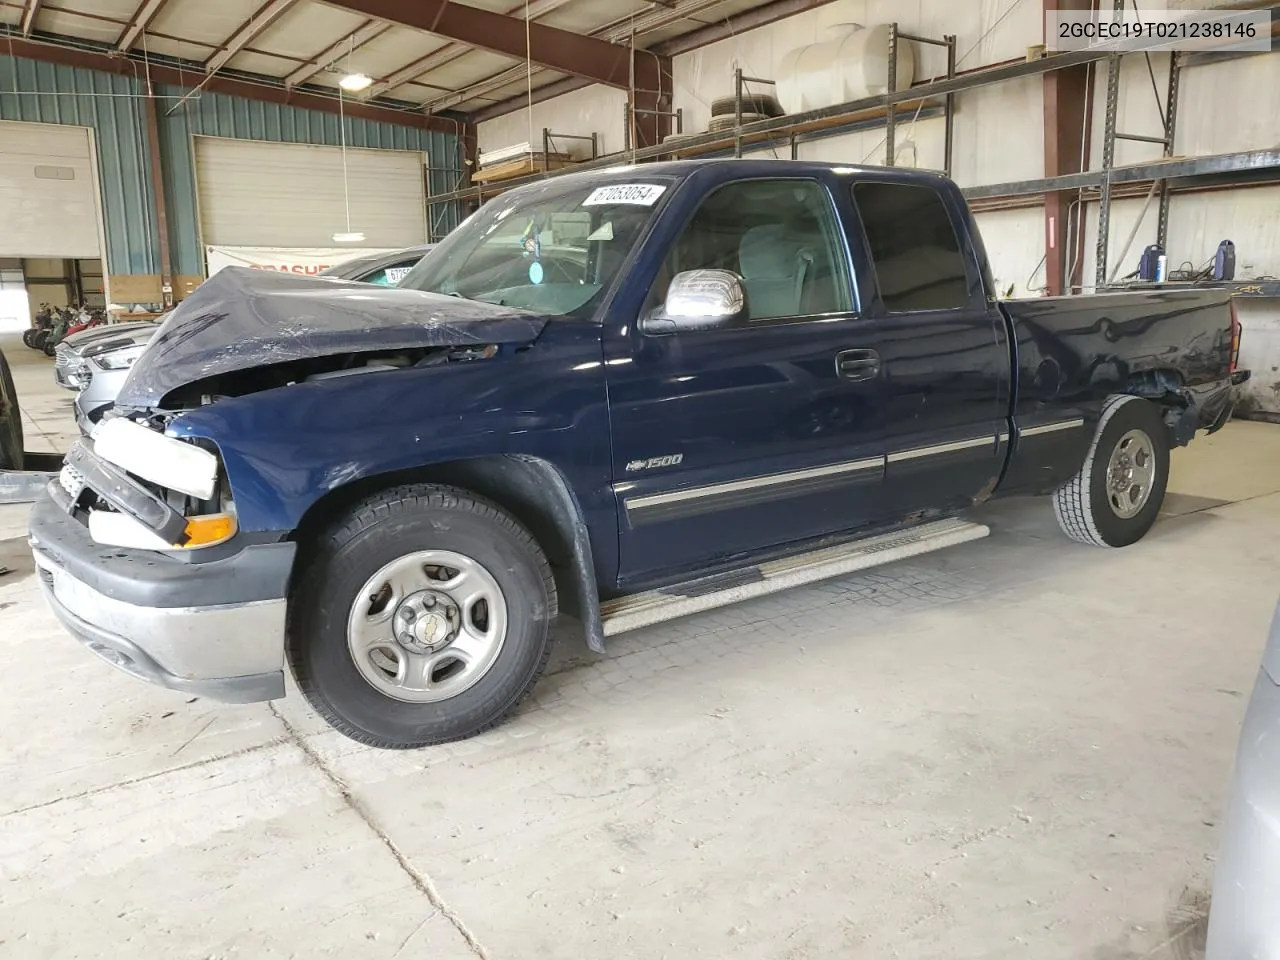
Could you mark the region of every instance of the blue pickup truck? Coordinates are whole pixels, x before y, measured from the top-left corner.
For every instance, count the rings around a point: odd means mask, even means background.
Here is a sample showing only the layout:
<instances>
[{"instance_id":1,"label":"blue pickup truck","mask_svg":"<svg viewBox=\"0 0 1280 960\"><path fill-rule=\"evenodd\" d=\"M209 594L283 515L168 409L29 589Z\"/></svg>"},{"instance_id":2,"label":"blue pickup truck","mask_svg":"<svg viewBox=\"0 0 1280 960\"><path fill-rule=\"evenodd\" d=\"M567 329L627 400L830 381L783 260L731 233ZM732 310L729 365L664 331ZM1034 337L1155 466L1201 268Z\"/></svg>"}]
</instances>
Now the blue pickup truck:
<instances>
[{"instance_id":1,"label":"blue pickup truck","mask_svg":"<svg viewBox=\"0 0 1280 960\"><path fill-rule=\"evenodd\" d=\"M52 610L87 647L131 674L194 695L241 702L282 697L286 661L309 702L342 733L378 747L412 747L469 736L502 720L530 689L548 659L551 623L562 609L578 617L593 651L611 634L986 535L963 511L996 496L1050 493L1063 530L1078 541L1117 548L1137 541L1153 524L1164 494L1171 450L1230 417L1240 334L1225 290L1200 288L998 302L976 224L954 183L926 172L790 162L710 161L627 167L559 177L511 191L481 208L391 290L228 268L176 308L134 366L110 415L74 447L31 518L31 543Z\"/></svg>"}]
</instances>

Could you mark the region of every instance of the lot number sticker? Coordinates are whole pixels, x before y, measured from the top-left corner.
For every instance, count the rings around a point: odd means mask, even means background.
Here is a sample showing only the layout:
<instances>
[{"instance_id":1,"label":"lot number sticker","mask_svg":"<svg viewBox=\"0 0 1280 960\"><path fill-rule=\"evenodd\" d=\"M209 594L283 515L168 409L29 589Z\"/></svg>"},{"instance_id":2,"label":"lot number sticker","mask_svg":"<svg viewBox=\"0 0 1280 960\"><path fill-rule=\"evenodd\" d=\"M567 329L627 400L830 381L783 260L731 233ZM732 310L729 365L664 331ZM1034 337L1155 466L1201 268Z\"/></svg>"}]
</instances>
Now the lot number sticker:
<instances>
[{"instance_id":1,"label":"lot number sticker","mask_svg":"<svg viewBox=\"0 0 1280 960\"><path fill-rule=\"evenodd\" d=\"M583 201L582 206L618 204L648 206L652 206L666 190L666 186L649 184L619 184L597 188Z\"/></svg>"}]
</instances>

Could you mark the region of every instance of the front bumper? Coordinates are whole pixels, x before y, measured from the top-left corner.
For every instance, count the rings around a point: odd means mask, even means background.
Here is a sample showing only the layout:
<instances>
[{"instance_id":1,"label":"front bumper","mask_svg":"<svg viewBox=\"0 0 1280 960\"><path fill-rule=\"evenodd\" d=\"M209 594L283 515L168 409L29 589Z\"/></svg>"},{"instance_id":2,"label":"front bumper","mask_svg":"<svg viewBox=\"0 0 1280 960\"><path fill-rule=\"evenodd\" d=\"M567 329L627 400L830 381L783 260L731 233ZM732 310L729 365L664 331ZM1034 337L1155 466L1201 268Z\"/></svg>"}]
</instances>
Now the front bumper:
<instances>
[{"instance_id":1,"label":"front bumper","mask_svg":"<svg viewBox=\"0 0 1280 960\"><path fill-rule=\"evenodd\" d=\"M54 375L56 384L65 389L75 391L82 389L86 385L88 378L88 364L82 357L66 348L58 348L55 353Z\"/></svg>"},{"instance_id":2,"label":"front bumper","mask_svg":"<svg viewBox=\"0 0 1280 960\"><path fill-rule=\"evenodd\" d=\"M47 602L68 631L100 657L135 677L191 695L230 702L250 702L284 697L283 664L287 586L295 549L292 543L253 544L219 559L202 562L151 551L104 547L93 542L85 526L63 510L47 492L35 505L30 520L30 542Z\"/></svg>"},{"instance_id":3,"label":"front bumper","mask_svg":"<svg viewBox=\"0 0 1280 960\"><path fill-rule=\"evenodd\" d=\"M77 394L73 402L78 425L83 435L88 435L107 410L111 408L119 392L129 373L129 369L107 370L89 362L87 366L86 386Z\"/></svg>"}]
</instances>

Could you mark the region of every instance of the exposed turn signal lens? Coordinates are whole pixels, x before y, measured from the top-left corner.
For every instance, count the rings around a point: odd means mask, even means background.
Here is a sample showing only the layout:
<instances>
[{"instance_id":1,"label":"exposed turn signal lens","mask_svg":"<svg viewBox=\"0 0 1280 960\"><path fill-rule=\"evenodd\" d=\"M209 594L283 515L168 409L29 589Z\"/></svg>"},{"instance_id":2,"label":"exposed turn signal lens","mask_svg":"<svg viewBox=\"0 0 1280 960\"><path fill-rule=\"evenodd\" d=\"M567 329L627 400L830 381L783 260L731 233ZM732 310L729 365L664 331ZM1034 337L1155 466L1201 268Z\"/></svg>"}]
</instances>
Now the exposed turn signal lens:
<instances>
[{"instance_id":1,"label":"exposed turn signal lens","mask_svg":"<svg viewBox=\"0 0 1280 960\"><path fill-rule=\"evenodd\" d=\"M186 542L181 546L185 549L214 545L230 539L238 529L235 515L228 513L218 513L187 518L185 530Z\"/></svg>"}]
</instances>

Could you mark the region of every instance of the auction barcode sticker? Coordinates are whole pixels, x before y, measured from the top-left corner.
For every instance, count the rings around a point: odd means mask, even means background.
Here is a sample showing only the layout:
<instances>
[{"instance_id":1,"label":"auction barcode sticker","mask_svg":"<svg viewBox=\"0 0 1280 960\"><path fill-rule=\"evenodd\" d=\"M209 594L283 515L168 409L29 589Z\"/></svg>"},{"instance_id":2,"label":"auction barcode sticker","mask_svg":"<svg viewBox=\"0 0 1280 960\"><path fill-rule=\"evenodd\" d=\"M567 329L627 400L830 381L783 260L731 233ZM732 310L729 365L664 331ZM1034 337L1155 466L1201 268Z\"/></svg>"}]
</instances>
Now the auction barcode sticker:
<instances>
[{"instance_id":1,"label":"auction barcode sticker","mask_svg":"<svg viewBox=\"0 0 1280 960\"><path fill-rule=\"evenodd\" d=\"M1271 47L1271 10L1135 10L1127 7L1122 11L1095 11L1045 10L1045 46L1049 51L1110 50L1186 51L1205 50L1232 51L1269 51Z\"/></svg>"},{"instance_id":2,"label":"auction barcode sticker","mask_svg":"<svg viewBox=\"0 0 1280 960\"><path fill-rule=\"evenodd\" d=\"M618 184L596 188L582 203L583 206L614 204L652 206L666 190L666 186L650 184Z\"/></svg>"}]
</instances>

